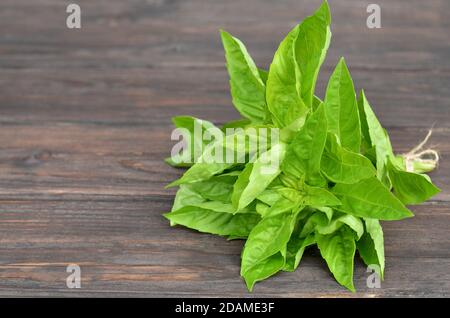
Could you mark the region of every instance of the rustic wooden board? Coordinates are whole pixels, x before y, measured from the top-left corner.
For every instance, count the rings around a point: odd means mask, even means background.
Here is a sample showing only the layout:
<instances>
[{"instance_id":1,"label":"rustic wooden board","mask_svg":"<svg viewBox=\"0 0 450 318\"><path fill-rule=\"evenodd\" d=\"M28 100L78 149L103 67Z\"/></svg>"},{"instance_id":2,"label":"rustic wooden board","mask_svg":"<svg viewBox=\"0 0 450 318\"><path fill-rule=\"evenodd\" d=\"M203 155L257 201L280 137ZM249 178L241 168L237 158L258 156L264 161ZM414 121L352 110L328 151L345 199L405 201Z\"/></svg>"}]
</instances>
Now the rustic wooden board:
<instances>
[{"instance_id":1,"label":"rustic wooden board","mask_svg":"<svg viewBox=\"0 0 450 318\"><path fill-rule=\"evenodd\" d=\"M389 129L396 152L405 152L418 142L434 123L435 131L431 141L441 151L442 163L432 176L443 191L427 203L412 208L415 218L399 222L384 222L387 260L386 279L380 289L367 289L365 268L359 260L355 266L356 294L348 293L334 281L315 250L309 250L297 272L280 274L257 285L250 295L239 277L239 259L242 243L179 228L171 228L161 214L171 208L174 191L162 188L182 172L167 166L162 161L170 151L170 116L188 113L220 123L238 117L231 106L223 54L218 33L218 28L225 28L243 40L259 65L267 67L282 36L301 18L313 11L321 1L284 0L280 1L250 0L235 1L177 0L77 0L82 9L82 30L68 30L65 26L65 3L57 0L1 0L0 8L0 296L296 296L361 297L394 296L450 296L450 39L449 0L419 1L379 0L382 11L382 28L370 30L365 27L367 1L330 1L333 13L333 41L319 81L318 90L323 93L326 79L340 56L345 55L358 89L364 88L382 122ZM80 264L82 271L82 289L66 288L66 266L71 263Z\"/></svg>"}]
</instances>

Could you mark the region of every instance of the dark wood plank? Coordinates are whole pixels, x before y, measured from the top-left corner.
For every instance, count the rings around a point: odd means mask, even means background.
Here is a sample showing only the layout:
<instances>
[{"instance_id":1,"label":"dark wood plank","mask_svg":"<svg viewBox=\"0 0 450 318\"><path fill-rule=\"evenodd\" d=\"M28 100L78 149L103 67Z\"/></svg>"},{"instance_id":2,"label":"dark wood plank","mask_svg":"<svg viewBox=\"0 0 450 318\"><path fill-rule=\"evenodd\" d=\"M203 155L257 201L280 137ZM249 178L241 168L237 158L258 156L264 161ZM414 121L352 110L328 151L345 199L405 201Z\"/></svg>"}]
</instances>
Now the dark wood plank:
<instances>
[{"instance_id":1,"label":"dark wood plank","mask_svg":"<svg viewBox=\"0 0 450 318\"><path fill-rule=\"evenodd\" d=\"M239 259L242 243L169 226L161 214L170 209L175 189L165 190L163 186L182 173L167 166L162 161L170 152L171 115L190 114L220 123L238 117L231 105L218 28L225 28L243 40L259 65L267 67L279 42L291 27L316 8L321 1L279 1L249 0L242 1L172 0L81 0L83 27L80 31L65 28L65 3L55 0L3 0L0 4L0 186L0 295L9 296L312 296L344 297L450 296L449 252L450 198L450 79L449 2L445 0L419 1L378 1L382 9L382 30L368 30L365 25L367 3L347 0L330 1L333 13L333 43L319 79L318 90L322 96L326 81L340 55L345 55L358 89L364 88L383 124L389 129L396 152L404 153L422 139L433 124L435 132L431 141L440 151L442 159L439 169L430 175L443 191L424 205L413 207L416 218L399 222L385 222L387 270L381 289L367 289L365 268L358 260L355 266L356 294L348 293L332 279L316 250L310 250L296 273L283 273L257 285L253 294L248 294L239 276ZM82 289L70 290L65 287L66 265L75 262L82 267Z\"/></svg>"}]
</instances>

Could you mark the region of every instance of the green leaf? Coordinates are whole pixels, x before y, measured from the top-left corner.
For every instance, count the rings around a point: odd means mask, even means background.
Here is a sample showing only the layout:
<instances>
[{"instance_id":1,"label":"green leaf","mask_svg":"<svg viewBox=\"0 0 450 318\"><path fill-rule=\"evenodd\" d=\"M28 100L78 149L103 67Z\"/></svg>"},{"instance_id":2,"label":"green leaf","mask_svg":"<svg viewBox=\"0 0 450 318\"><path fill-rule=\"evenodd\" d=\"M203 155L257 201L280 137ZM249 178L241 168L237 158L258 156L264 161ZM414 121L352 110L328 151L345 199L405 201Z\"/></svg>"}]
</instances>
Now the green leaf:
<instances>
[{"instance_id":1,"label":"green leaf","mask_svg":"<svg viewBox=\"0 0 450 318\"><path fill-rule=\"evenodd\" d=\"M253 291L254 284L258 281L263 280L275 274L281 270L284 266L285 262L285 258L281 252L278 253L266 258L253 266L249 269L247 271L243 276L245 280L247 288L250 292Z\"/></svg>"},{"instance_id":2,"label":"green leaf","mask_svg":"<svg viewBox=\"0 0 450 318\"><path fill-rule=\"evenodd\" d=\"M305 105L311 108L313 104L315 86L320 68L324 60L330 43L331 35L330 27L331 21L330 8L325 0L312 16L306 18L300 25L297 37L295 41L294 52L296 62L301 75L299 84L300 86L300 95Z\"/></svg>"},{"instance_id":3,"label":"green leaf","mask_svg":"<svg viewBox=\"0 0 450 318\"><path fill-rule=\"evenodd\" d=\"M255 281L255 276L252 269L257 268L266 259L282 251L285 251L287 243L293 230L293 220L295 219L293 214L284 213L271 217L265 217L253 228L245 244L242 255L241 270L241 274L245 279L250 290Z\"/></svg>"},{"instance_id":4,"label":"green leaf","mask_svg":"<svg viewBox=\"0 0 450 318\"><path fill-rule=\"evenodd\" d=\"M359 97L358 102L358 110L360 119L361 131L361 148L360 150L362 154L366 154L366 152L368 152L372 146L372 142L370 137L369 128L367 122L366 113L365 115L364 104L368 102L367 101L364 95L364 91L362 90Z\"/></svg>"},{"instance_id":5,"label":"green leaf","mask_svg":"<svg viewBox=\"0 0 450 318\"><path fill-rule=\"evenodd\" d=\"M230 78L230 83L232 99L233 103L242 116L252 120L252 122L265 122L267 114L267 107L265 99L266 92L264 83L260 76L259 71L244 45L240 40L232 36L225 31L221 31L221 35L227 62L227 67Z\"/></svg>"},{"instance_id":6,"label":"green leaf","mask_svg":"<svg viewBox=\"0 0 450 318\"><path fill-rule=\"evenodd\" d=\"M281 43L275 54L269 70L269 74L267 80L266 97L268 108L272 115L273 121L277 127L283 127L287 126L300 117L305 117L309 109L302 100L297 89L297 77L301 75L294 57L294 46L299 30L298 24L286 37Z\"/></svg>"},{"instance_id":7,"label":"green leaf","mask_svg":"<svg viewBox=\"0 0 450 318\"><path fill-rule=\"evenodd\" d=\"M307 18L299 25L292 30L281 43L275 55L272 63L270 67L267 83L266 99L269 109L273 116L274 123L279 127L286 127L294 121L305 117L309 109L312 108L313 102L314 90L320 67L323 62L330 42L331 34L329 27L331 20L328 4L325 0L320 8L311 16Z\"/></svg>"},{"instance_id":8,"label":"green leaf","mask_svg":"<svg viewBox=\"0 0 450 318\"><path fill-rule=\"evenodd\" d=\"M344 214L336 218L329 223L325 226L317 226L317 232L324 235L331 234L337 231L341 226L346 225L354 231L358 239L362 236L364 232L364 228L363 224L360 219L352 215L348 214Z\"/></svg>"},{"instance_id":9,"label":"green leaf","mask_svg":"<svg viewBox=\"0 0 450 318\"><path fill-rule=\"evenodd\" d=\"M233 205L237 210L239 206L239 202L243 192L249 184L249 179L253 169L253 163L248 163L242 171L238 177L237 180L233 186L231 200Z\"/></svg>"},{"instance_id":10,"label":"green leaf","mask_svg":"<svg viewBox=\"0 0 450 318\"><path fill-rule=\"evenodd\" d=\"M165 159L165 162L174 167L189 167L193 165L201 154L204 148L211 142L202 138L206 130L211 129L218 129L215 125L208 121L189 116L177 116L172 118L172 121L176 128L180 129L183 139L186 143L186 146L181 153L176 154L174 157L169 157ZM198 127L197 132L195 127Z\"/></svg>"},{"instance_id":11,"label":"green leaf","mask_svg":"<svg viewBox=\"0 0 450 318\"><path fill-rule=\"evenodd\" d=\"M436 194L440 192L440 189L435 186L426 176L416 173L403 171L394 166L390 159L388 159L387 166L390 179L392 183L395 195L405 204L418 204L427 200Z\"/></svg>"},{"instance_id":12,"label":"green leaf","mask_svg":"<svg viewBox=\"0 0 450 318\"><path fill-rule=\"evenodd\" d=\"M365 95L364 91L361 91L360 103L361 103L364 110L365 115L369 132L371 143L375 146L376 156L377 178L390 188L390 182L387 173L386 166L388 157L394 157L392 147L387 133L378 120L369 103Z\"/></svg>"},{"instance_id":13,"label":"green leaf","mask_svg":"<svg viewBox=\"0 0 450 318\"><path fill-rule=\"evenodd\" d=\"M179 209L185 206L194 205L198 203L204 202L205 200L198 192L193 189L188 185L181 185L179 189L176 194L172 209L172 211L178 210Z\"/></svg>"},{"instance_id":14,"label":"green leaf","mask_svg":"<svg viewBox=\"0 0 450 318\"><path fill-rule=\"evenodd\" d=\"M313 206L313 208L319 211L324 213L327 217L328 221L331 221L333 217L334 213L332 208L328 207L320 206Z\"/></svg>"},{"instance_id":15,"label":"green leaf","mask_svg":"<svg viewBox=\"0 0 450 318\"><path fill-rule=\"evenodd\" d=\"M327 217L324 213L315 211L312 215L308 217L303 226L300 232L299 238L304 238L313 233L314 233L317 227L324 227L328 225L329 221Z\"/></svg>"},{"instance_id":16,"label":"green leaf","mask_svg":"<svg viewBox=\"0 0 450 318\"><path fill-rule=\"evenodd\" d=\"M304 125L294 138L291 144L287 147L286 155L281 167L282 171L299 179L302 178L311 185L318 185L323 184L323 178L320 172L320 168L322 153L325 145L327 134L327 122L325 116L324 108L321 106L307 119Z\"/></svg>"},{"instance_id":17,"label":"green leaf","mask_svg":"<svg viewBox=\"0 0 450 318\"><path fill-rule=\"evenodd\" d=\"M250 231L257 225L260 219L259 215L255 213L245 213L233 214L226 212L222 213L193 206L186 206L182 208L164 215L168 219L172 222L203 232L221 235L245 237L249 235Z\"/></svg>"},{"instance_id":18,"label":"green leaf","mask_svg":"<svg viewBox=\"0 0 450 318\"><path fill-rule=\"evenodd\" d=\"M376 177L372 177L353 184L336 184L331 191L340 199L342 205L336 207L337 210L360 217L375 218L381 220L398 220L413 216L412 212L407 209L400 200L398 200Z\"/></svg>"},{"instance_id":19,"label":"green leaf","mask_svg":"<svg viewBox=\"0 0 450 318\"><path fill-rule=\"evenodd\" d=\"M324 175L330 180L336 183L354 183L375 175L376 171L371 161L362 155L347 150L339 145L335 135L330 133L329 132L326 145L321 162L321 168Z\"/></svg>"},{"instance_id":20,"label":"green leaf","mask_svg":"<svg viewBox=\"0 0 450 318\"><path fill-rule=\"evenodd\" d=\"M354 235L350 229L346 226L342 226L339 230L331 234L323 235L316 233L316 238L319 249L322 256L325 260L330 270L333 274L337 282L349 289L350 291L355 292L355 289L353 283L353 272L355 249L356 249Z\"/></svg>"},{"instance_id":21,"label":"green leaf","mask_svg":"<svg viewBox=\"0 0 450 318\"><path fill-rule=\"evenodd\" d=\"M257 150L257 142L264 142L264 139L256 134L251 132L251 130L237 130L234 134L228 135L214 142L209 144L193 166L188 169L180 179L174 181L165 187L167 188L186 183L193 183L206 180L217 174L221 173L225 170L233 167L238 162L244 162L253 156ZM225 157L228 150L233 154L233 160L229 160ZM222 154L216 155L216 151L221 150Z\"/></svg>"},{"instance_id":22,"label":"green leaf","mask_svg":"<svg viewBox=\"0 0 450 318\"><path fill-rule=\"evenodd\" d=\"M218 201L203 201L205 202L201 202L191 205L193 206L213 211L217 212L226 213L236 214L237 213L250 213L255 212L250 209L242 209L241 211L237 211L231 203L226 203Z\"/></svg>"},{"instance_id":23,"label":"green leaf","mask_svg":"<svg viewBox=\"0 0 450 318\"><path fill-rule=\"evenodd\" d=\"M258 195L257 199L263 202L268 205L272 205L281 198L281 195L277 190L273 189L266 189L259 195Z\"/></svg>"},{"instance_id":24,"label":"green leaf","mask_svg":"<svg viewBox=\"0 0 450 318\"><path fill-rule=\"evenodd\" d=\"M384 237L382 228L378 220L374 219L364 218L366 231L359 241L357 243L357 248L361 257L366 265L378 265L380 269L380 278L383 279L384 275L385 262L384 247Z\"/></svg>"},{"instance_id":25,"label":"green leaf","mask_svg":"<svg viewBox=\"0 0 450 318\"><path fill-rule=\"evenodd\" d=\"M236 181L236 177L232 176L224 176L223 175L211 177L210 179L195 183L189 184L190 188L194 191L200 194L204 198L210 200L215 200L223 202L230 202L233 185Z\"/></svg>"},{"instance_id":26,"label":"green leaf","mask_svg":"<svg viewBox=\"0 0 450 318\"><path fill-rule=\"evenodd\" d=\"M347 67L343 58L341 58L330 78L326 92L325 101L325 109L328 126L329 131L337 135L340 141L341 145L351 151L358 153L360 149L361 133L360 123L356 98L353 82Z\"/></svg>"},{"instance_id":27,"label":"green leaf","mask_svg":"<svg viewBox=\"0 0 450 318\"><path fill-rule=\"evenodd\" d=\"M304 238L300 238L298 233L294 232L292 236L287 245L286 262L283 268L284 271L293 272L298 266L305 250L307 247L312 245L316 243L315 236L312 234Z\"/></svg>"},{"instance_id":28,"label":"green leaf","mask_svg":"<svg viewBox=\"0 0 450 318\"><path fill-rule=\"evenodd\" d=\"M281 161L283 160L285 152L285 144L279 143L263 154L252 164L248 164L243 173L239 176L234 188L232 199L233 203L238 210L242 209L252 202L258 195L262 193L277 176L281 172L280 167Z\"/></svg>"},{"instance_id":29,"label":"green leaf","mask_svg":"<svg viewBox=\"0 0 450 318\"><path fill-rule=\"evenodd\" d=\"M315 187L304 185L304 192L305 194L302 199L303 204L311 206L336 206L341 205L340 200L330 192L323 188Z\"/></svg>"}]
</instances>

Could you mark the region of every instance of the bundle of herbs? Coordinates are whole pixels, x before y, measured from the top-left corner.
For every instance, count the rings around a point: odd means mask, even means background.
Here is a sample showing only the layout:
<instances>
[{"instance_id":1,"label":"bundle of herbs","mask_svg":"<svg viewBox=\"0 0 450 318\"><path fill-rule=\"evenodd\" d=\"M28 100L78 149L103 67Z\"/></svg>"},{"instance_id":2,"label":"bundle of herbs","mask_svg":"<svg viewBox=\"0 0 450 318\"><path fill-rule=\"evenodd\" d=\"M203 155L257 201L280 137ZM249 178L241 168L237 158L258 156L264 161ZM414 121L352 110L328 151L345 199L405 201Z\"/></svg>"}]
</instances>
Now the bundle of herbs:
<instances>
[{"instance_id":1,"label":"bundle of herbs","mask_svg":"<svg viewBox=\"0 0 450 318\"><path fill-rule=\"evenodd\" d=\"M413 216L405 204L419 204L440 191L424 173L434 169L439 158L434 150L419 151L418 147L406 155L395 155L387 133L376 117L363 91L356 97L353 82L344 59L340 60L330 78L323 101L314 94L319 69L324 60L331 39L329 6L325 1L314 14L292 29L279 46L268 71L257 68L242 42L225 31L221 32L230 80L232 102L243 118L227 123L219 128L210 122L187 116L174 117L173 121L183 139L183 143L167 162L175 167L190 167L181 178L173 182L168 186L179 186L172 211L164 215L174 225L181 225L203 232L246 240L241 257L241 273L250 291L256 282L267 278L280 271L295 271L306 248L316 244L336 280L350 290L354 291L353 276L354 258L356 250L365 263L377 269L383 279L385 265L383 232L379 221L399 220Z\"/></svg>"}]
</instances>

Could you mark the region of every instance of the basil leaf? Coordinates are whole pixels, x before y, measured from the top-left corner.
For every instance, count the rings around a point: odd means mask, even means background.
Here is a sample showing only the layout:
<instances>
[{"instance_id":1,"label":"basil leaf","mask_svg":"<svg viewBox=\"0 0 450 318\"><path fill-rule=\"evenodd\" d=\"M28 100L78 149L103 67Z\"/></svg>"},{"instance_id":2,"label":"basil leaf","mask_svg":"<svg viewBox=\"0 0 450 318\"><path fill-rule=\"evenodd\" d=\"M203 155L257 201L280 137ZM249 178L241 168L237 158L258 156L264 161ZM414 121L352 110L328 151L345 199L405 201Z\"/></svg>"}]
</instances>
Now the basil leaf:
<instances>
[{"instance_id":1,"label":"basil leaf","mask_svg":"<svg viewBox=\"0 0 450 318\"><path fill-rule=\"evenodd\" d=\"M366 231L359 241L357 243L357 248L361 257L366 265L378 265L380 268L380 272L379 274L381 279L385 278L384 277L385 260L384 249L384 237L382 228L378 220L374 219L364 218Z\"/></svg>"},{"instance_id":2,"label":"basil leaf","mask_svg":"<svg viewBox=\"0 0 450 318\"><path fill-rule=\"evenodd\" d=\"M329 222L332 220L334 214L333 209L329 207L319 206L313 206L314 209L324 213L326 215Z\"/></svg>"},{"instance_id":3,"label":"basil leaf","mask_svg":"<svg viewBox=\"0 0 450 318\"><path fill-rule=\"evenodd\" d=\"M222 30L221 35L227 62L227 67L230 78L230 83L232 99L234 105L241 115L257 123L261 123L266 120L267 112L267 107L265 99L266 90L259 71L244 45L241 41L228 33Z\"/></svg>"},{"instance_id":4,"label":"basil leaf","mask_svg":"<svg viewBox=\"0 0 450 318\"><path fill-rule=\"evenodd\" d=\"M233 185L236 181L236 177L232 176L216 176L204 181L195 183L189 184L189 187L194 191L200 194L204 198L210 200L215 200L223 202L230 202Z\"/></svg>"},{"instance_id":5,"label":"basil leaf","mask_svg":"<svg viewBox=\"0 0 450 318\"><path fill-rule=\"evenodd\" d=\"M336 232L341 226L346 225L354 231L358 239L362 236L364 232L364 228L363 224L360 219L354 216L349 214L345 214L340 216L333 220L326 226L317 226L317 232L324 235L329 234Z\"/></svg>"},{"instance_id":6,"label":"basil leaf","mask_svg":"<svg viewBox=\"0 0 450 318\"><path fill-rule=\"evenodd\" d=\"M381 125L371 107L365 95L364 91L361 91L361 95L360 102L364 111L369 131L370 139L372 143L375 148L376 153L376 157L377 177L389 188L391 187L389 178L388 177L386 167L388 157L394 157L392 147L388 136L385 130Z\"/></svg>"},{"instance_id":7,"label":"basil leaf","mask_svg":"<svg viewBox=\"0 0 450 318\"><path fill-rule=\"evenodd\" d=\"M257 267L266 259L286 249L286 245L290 237L293 230L293 221L295 218L293 214L284 213L271 217L265 217L253 228L246 241L242 255L241 270L241 276L243 276L250 290L255 282L254 274L251 270Z\"/></svg>"},{"instance_id":8,"label":"basil leaf","mask_svg":"<svg viewBox=\"0 0 450 318\"><path fill-rule=\"evenodd\" d=\"M365 179L353 184L337 184L332 188L332 192L340 199L342 205L335 207L339 211L357 216L363 217L374 218L382 220L398 220L413 216L412 212L407 209L400 200L399 200L377 179L374 177Z\"/></svg>"},{"instance_id":9,"label":"basil leaf","mask_svg":"<svg viewBox=\"0 0 450 318\"><path fill-rule=\"evenodd\" d=\"M245 237L249 235L250 231L257 225L260 219L259 215L255 213L245 213L233 214L225 212L218 212L193 206L186 206L182 208L163 215L172 222L203 232L221 235Z\"/></svg>"},{"instance_id":10,"label":"basil leaf","mask_svg":"<svg viewBox=\"0 0 450 318\"><path fill-rule=\"evenodd\" d=\"M194 205L198 203L204 202L205 200L198 192L193 189L188 185L181 185L176 194L172 209L172 211L178 210L179 209L185 206Z\"/></svg>"},{"instance_id":11,"label":"basil leaf","mask_svg":"<svg viewBox=\"0 0 450 318\"><path fill-rule=\"evenodd\" d=\"M305 117L309 109L302 100L297 89L297 79L300 75L300 71L294 57L294 46L299 30L298 24L294 29L290 31L286 37L281 43L275 54L269 70L266 92L266 97L268 108L271 113L274 124L279 127L283 127L287 126L300 117Z\"/></svg>"},{"instance_id":12,"label":"basil leaf","mask_svg":"<svg viewBox=\"0 0 450 318\"><path fill-rule=\"evenodd\" d=\"M315 86L320 68L324 60L330 43L331 35L330 27L331 21L330 8L325 0L320 7L316 10L312 16L306 18L300 25L295 43L294 50L295 59L300 73L300 95L305 105L311 108L313 104Z\"/></svg>"},{"instance_id":13,"label":"basil leaf","mask_svg":"<svg viewBox=\"0 0 450 318\"><path fill-rule=\"evenodd\" d=\"M190 167L196 162L202 151L210 142L202 138L205 131L209 129L218 129L211 122L193 117L189 116L177 116L172 118L172 121L176 128L181 129L180 131L186 144L186 146L182 152L173 157L169 157L165 159L165 162L174 167ZM196 126L200 128L198 132L194 131Z\"/></svg>"},{"instance_id":14,"label":"basil leaf","mask_svg":"<svg viewBox=\"0 0 450 318\"><path fill-rule=\"evenodd\" d=\"M263 280L275 274L281 270L284 266L285 262L285 257L281 251L275 254L264 259L253 266L247 270L243 276L245 280L247 287L250 292L253 291L254 284L258 281Z\"/></svg>"},{"instance_id":15,"label":"basil leaf","mask_svg":"<svg viewBox=\"0 0 450 318\"><path fill-rule=\"evenodd\" d=\"M356 249L354 235L350 229L345 225L335 232L327 235L323 235L316 233L316 238L319 249L322 256L325 260L330 270L333 274L337 282L349 289L350 291L355 292L355 289L353 283L353 272L355 249Z\"/></svg>"},{"instance_id":16,"label":"basil leaf","mask_svg":"<svg viewBox=\"0 0 450 318\"><path fill-rule=\"evenodd\" d=\"M234 206L239 210L245 207L253 201L258 195L262 193L277 176L281 171L279 166L285 155L285 144L279 143L263 154L252 164L248 164L241 175L239 176L234 188L232 199Z\"/></svg>"},{"instance_id":17,"label":"basil leaf","mask_svg":"<svg viewBox=\"0 0 450 318\"><path fill-rule=\"evenodd\" d=\"M365 112L364 105L367 101L364 94L364 91L362 90L359 97L358 102L358 110L360 119L361 133L361 146L360 150L362 154L366 154L372 147L372 142L370 136L369 129Z\"/></svg>"},{"instance_id":18,"label":"basil leaf","mask_svg":"<svg viewBox=\"0 0 450 318\"><path fill-rule=\"evenodd\" d=\"M426 176L419 174L401 170L394 166L394 165L389 158L387 164L389 176L393 186L394 194L405 204L418 204L427 200L436 194L440 192L440 189L435 186Z\"/></svg>"},{"instance_id":19,"label":"basil leaf","mask_svg":"<svg viewBox=\"0 0 450 318\"><path fill-rule=\"evenodd\" d=\"M237 164L234 163L245 161L254 155L257 150L256 146L257 142L264 142L264 139L260 136L249 131L241 131L237 130L234 134L228 135L213 142L208 145L201 156L199 157L198 162L188 169L180 179L174 181L165 187L167 188L186 183L192 183L206 180L213 176L231 168ZM215 153L217 149L222 149L222 154L218 160L213 160L216 156ZM235 160L225 160L225 158L227 151L231 152Z\"/></svg>"},{"instance_id":20,"label":"basil leaf","mask_svg":"<svg viewBox=\"0 0 450 318\"><path fill-rule=\"evenodd\" d=\"M293 234L287 246L286 262L283 268L284 271L293 272L298 266L305 250L309 246L316 244L315 236L313 234L309 235L304 238L300 238L297 232L298 235Z\"/></svg>"},{"instance_id":21,"label":"basil leaf","mask_svg":"<svg viewBox=\"0 0 450 318\"><path fill-rule=\"evenodd\" d=\"M330 192L324 188L308 186L309 185L304 185L304 190L305 194L302 199L303 204L311 206L336 206L341 205L340 200Z\"/></svg>"},{"instance_id":22,"label":"basil leaf","mask_svg":"<svg viewBox=\"0 0 450 318\"><path fill-rule=\"evenodd\" d=\"M263 217L272 217L282 213L292 212L295 209L300 209L300 205L299 202L293 201L290 200L283 197L277 201L264 213Z\"/></svg>"},{"instance_id":23,"label":"basil leaf","mask_svg":"<svg viewBox=\"0 0 450 318\"><path fill-rule=\"evenodd\" d=\"M281 196L279 192L277 190L273 189L266 189L259 195L258 195L257 199L263 202L268 205L272 205L281 198Z\"/></svg>"},{"instance_id":24,"label":"basil leaf","mask_svg":"<svg viewBox=\"0 0 450 318\"><path fill-rule=\"evenodd\" d=\"M300 232L299 238L304 238L313 233L314 233L317 227L324 227L328 225L329 221L327 217L324 213L320 212L315 212L307 218Z\"/></svg>"},{"instance_id":25,"label":"basil leaf","mask_svg":"<svg viewBox=\"0 0 450 318\"><path fill-rule=\"evenodd\" d=\"M299 132L297 133L292 142L287 148L286 155L281 167L282 171L299 179L302 178L311 185L322 185L324 180L320 172L320 166L322 154L325 145L327 134L327 123L323 106L321 106L306 120L305 124Z\"/></svg>"},{"instance_id":26,"label":"basil leaf","mask_svg":"<svg viewBox=\"0 0 450 318\"><path fill-rule=\"evenodd\" d=\"M340 141L341 145L351 151L358 153L360 149L361 137L361 132L359 115L355 92L352 80L344 59L341 58L331 76L327 87L325 99L325 109L328 126L329 131L337 135Z\"/></svg>"},{"instance_id":27,"label":"basil leaf","mask_svg":"<svg viewBox=\"0 0 450 318\"><path fill-rule=\"evenodd\" d=\"M370 160L360 154L349 151L339 145L337 139L336 135L329 133L324 153L323 154L321 162L321 169L324 175L330 180L336 183L354 183L372 176L376 175L376 170Z\"/></svg>"},{"instance_id":28,"label":"basil leaf","mask_svg":"<svg viewBox=\"0 0 450 318\"><path fill-rule=\"evenodd\" d=\"M281 128L290 125L294 120L304 118L313 104L314 90L320 67L324 60L330 42L331 34L329 26L331 22L330 14L328 5L325 1L317 11L292 30L281 43L275 55L269 71L266 96L269 109L273 116L274 123Z\"/></svg>"}]
</instances>

